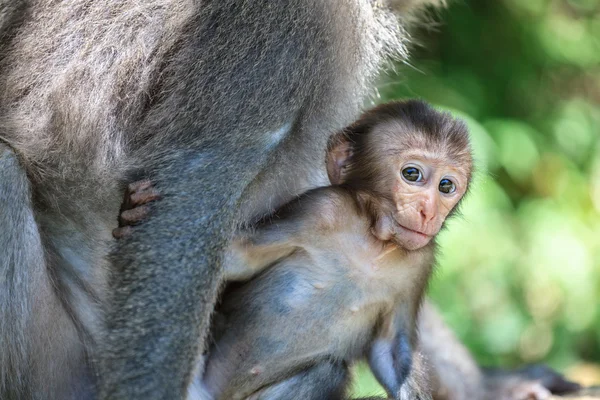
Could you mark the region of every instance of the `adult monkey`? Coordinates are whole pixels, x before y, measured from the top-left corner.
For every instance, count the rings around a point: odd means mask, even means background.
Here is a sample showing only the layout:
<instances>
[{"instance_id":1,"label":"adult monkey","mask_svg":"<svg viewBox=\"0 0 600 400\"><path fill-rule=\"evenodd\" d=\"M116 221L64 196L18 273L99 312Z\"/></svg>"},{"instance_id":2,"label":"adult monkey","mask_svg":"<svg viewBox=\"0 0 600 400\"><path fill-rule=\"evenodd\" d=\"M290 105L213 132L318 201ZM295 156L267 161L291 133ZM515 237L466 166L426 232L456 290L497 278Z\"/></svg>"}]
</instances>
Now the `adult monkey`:
<instances>
[{"instance_id":1,"label":"adult monkey","mask_svg":"<svg viewBox=\"0 0 600 400\"><path fill-rule=\"evenodd\" d=\"M367 0L326 1L318 0L247 1L235 0L160 0L111 2L35 0L0 0L0 296L0 399L77 399L99 397L103 399L182 399L199 355L220 280L220 258L235 225L257 218L307 188L318 184L327 134L353 120L384 58L391 53L404 57L404 33L387 7L392 7L405 17L425 0L390 0L390 4ZM151 178L163 196L137 236L124 240L107 262L111 233L126 183L143 177ZM108 304L105 321L101 309Z\"/></svg>"}]
</instances>

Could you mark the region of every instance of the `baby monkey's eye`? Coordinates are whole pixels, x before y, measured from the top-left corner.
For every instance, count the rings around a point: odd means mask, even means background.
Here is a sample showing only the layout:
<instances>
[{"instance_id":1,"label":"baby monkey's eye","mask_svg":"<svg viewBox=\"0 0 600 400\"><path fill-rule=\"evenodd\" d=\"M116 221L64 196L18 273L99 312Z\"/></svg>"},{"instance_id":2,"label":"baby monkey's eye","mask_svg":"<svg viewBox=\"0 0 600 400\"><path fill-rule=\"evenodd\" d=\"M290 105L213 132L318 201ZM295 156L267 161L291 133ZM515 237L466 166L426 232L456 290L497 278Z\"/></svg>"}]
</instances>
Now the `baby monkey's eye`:
<instances>
[{"instance_id":1,"label":"baby monkey's eye","mask_svg":"<svg viewBox=\"0 0 600 400\"><path fill-rule=\"evenodd\" d=\"M414 167L407 167L402 170L402 174L404 178L408 181L415 182L421 181L423 177L421 172L418 168Z\"/></svg>"},{"instance_id":2,"label":"baby monkey's eye","mask_svg":"<svg viewBox=\"0 0 600 400\"><path fill-rule=\"evenodd\" d=\"M456 190L456 186L455 185L451 180L447 179L442 179L439 184L439 191L446 194L452 193Z\"/></svg>"}]
</instances>

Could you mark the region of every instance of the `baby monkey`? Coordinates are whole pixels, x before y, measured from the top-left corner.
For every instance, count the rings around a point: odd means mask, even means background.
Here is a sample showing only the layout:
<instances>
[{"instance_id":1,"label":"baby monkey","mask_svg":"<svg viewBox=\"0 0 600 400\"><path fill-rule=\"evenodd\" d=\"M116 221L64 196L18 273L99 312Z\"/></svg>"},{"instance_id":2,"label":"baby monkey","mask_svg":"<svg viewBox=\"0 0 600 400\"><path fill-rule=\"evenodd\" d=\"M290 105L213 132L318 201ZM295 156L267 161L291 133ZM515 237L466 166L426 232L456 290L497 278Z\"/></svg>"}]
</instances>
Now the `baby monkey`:
<instances>
[{"instance_id":1,"label":"baby monkey","mask_svg":"<svg viewBox=\"0 0 600 400\"><path fill-rule=\"evenodd\" d=\"M225 260L226 280L240 280L255 276L246 282L230 287L223 296L211 346L197 388L205 399L343 399L348 386L348 368L352 362L366 357L375 376L393 399L425 399L429 395L409 378L417 339L416 319L424 292L434 264L435 237L467 191L472 176L472 159L467 128L463 122L435 110L424 102L412 100L381 105L367 112L357 121L330 139L326 156L326 166L331 185L308 191L235 239ZM147 197L153 201L156 192L150 191ZM134 222L139 214L124 222Z\"/></svg>"}]
</instances>

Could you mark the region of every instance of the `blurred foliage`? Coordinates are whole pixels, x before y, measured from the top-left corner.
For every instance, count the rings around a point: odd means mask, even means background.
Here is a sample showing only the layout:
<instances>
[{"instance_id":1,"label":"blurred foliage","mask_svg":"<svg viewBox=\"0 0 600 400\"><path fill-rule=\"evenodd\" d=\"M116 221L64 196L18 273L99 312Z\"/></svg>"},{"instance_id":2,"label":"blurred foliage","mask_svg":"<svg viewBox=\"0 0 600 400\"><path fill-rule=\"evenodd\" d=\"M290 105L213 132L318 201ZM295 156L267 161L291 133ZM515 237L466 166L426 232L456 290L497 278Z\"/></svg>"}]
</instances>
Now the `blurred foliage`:
<instances>
[{"instance_id":1,"label":"blurred foliage","mask_svg":"<svg viewBox=\"0 0 600 400\"><path fill-rule=\"evenodd\" d=\"M477 179L459 217L451 221L442 236L438 271L430 287L430 295L440 307L444 317L482 364L508 367L524 363L544 362L562 370L587 362L600 363L600 0L455 0L447 9L435 12L432 22L413 33L417 43L410 65L397 66L397 75L389 75L379 87L382 100L412 97L423 98L466 119L470 124L478 167ZM377 390L367 378L360 379L358 391L372 393Z\"/></svg>"}]
</instances>

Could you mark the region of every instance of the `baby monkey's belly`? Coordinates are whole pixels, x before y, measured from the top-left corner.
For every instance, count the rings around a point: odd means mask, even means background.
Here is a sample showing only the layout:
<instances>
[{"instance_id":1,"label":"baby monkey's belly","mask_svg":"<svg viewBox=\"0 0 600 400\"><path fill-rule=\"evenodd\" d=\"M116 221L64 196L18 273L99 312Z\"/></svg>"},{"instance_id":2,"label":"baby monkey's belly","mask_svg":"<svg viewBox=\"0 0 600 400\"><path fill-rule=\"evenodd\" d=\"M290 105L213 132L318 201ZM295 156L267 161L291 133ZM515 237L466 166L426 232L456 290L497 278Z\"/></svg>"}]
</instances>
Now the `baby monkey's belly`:
<instances>
[{"instance_id":1,"label":"baby monkey's belly","mask_svg":"<svg viewBox=\"0 0 600 400\"><path fill-rule=\"evenodd\" d=\"M362 357L368 349L380 311L377 306L365 306L359 288L347 280L321 280L309 279L314 274L303 274L303 268L281 268L277 267L267 272L227 296L224 300L222 310L226 323L222 334L211 348L205 375L209 385L218 386L217 392L223 393L216 398L243 398L264 386L280 381L320 361L330 359L350 361Z\"/></svg>"}]
</instances>

